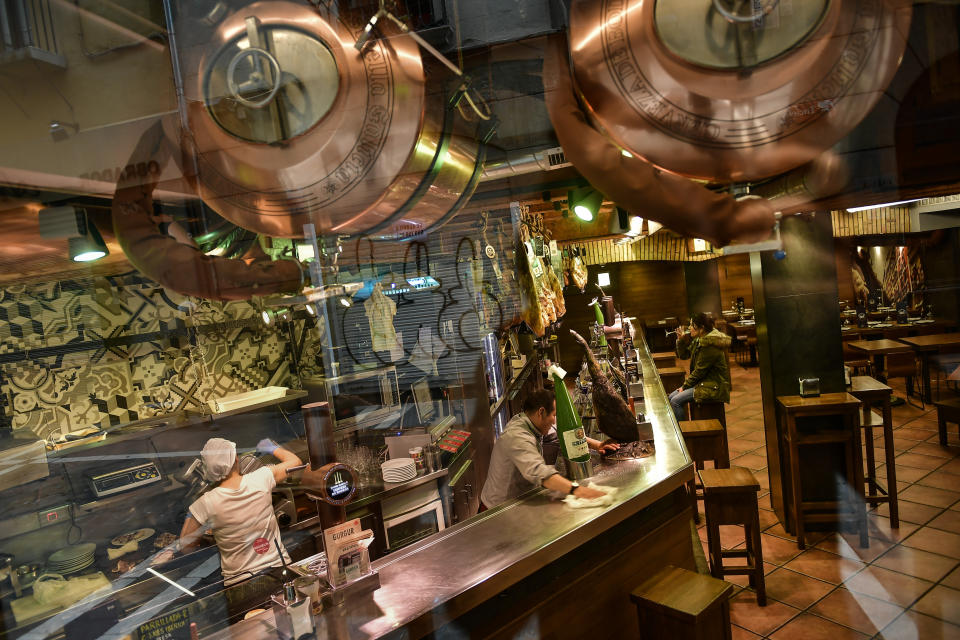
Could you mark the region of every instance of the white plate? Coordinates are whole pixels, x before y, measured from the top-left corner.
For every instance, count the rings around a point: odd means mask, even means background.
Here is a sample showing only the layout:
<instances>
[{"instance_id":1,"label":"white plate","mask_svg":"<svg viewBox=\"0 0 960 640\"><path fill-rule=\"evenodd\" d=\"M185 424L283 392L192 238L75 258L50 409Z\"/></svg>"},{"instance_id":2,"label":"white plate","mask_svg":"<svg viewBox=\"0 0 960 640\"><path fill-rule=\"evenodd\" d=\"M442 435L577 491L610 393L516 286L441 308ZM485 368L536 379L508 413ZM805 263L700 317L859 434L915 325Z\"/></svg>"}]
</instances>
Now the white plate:
<instances>
[{"instance_id":1,"label":"white plate","mask_svg":"<svg viewBox=\"0 0 960 640\"><path fill-rule=\"evenodd\" d=\"M388 460L381 465L383 470L394 469L401 469L407 467L415 467L415 462L412 458L406 457L408 458L396 458Z\"/></svg>"},{"instance_id":2,"label":"white plate","mask_svg":"<svg viewBox=\"0 0 960 640\"><path fill-rule=\"evenodd\" d=\"M92 557L97 545L93 543L82 543L84 544L73 545L63 548L55 552L48 557L48 564L58 564L60 565L67 564L85 557Z\"/></svg>"},{"instance_id":3,"label":"white plate","mask_svg":"<svg viewBox=\"0 0 960 640\"><path fill-rule=\"evenodd\" d=\"M132 540L139 542L155 534L155 530L151 528L143 528L116 537L111 540L111 545L120 547Z\"/></svg>"}]
</instances>

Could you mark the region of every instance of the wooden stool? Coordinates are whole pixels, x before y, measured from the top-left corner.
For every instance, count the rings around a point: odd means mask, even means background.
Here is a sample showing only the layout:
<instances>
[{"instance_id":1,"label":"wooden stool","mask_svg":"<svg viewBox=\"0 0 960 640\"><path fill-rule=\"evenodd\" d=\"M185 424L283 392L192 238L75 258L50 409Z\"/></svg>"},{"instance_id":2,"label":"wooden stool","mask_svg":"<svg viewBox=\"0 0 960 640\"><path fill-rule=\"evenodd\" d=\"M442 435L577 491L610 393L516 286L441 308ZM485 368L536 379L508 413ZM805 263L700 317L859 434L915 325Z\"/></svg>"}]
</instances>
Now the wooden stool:
<instances>
[{"instance_id":1,"label":"wooden stool","mask_svg":"<svg viewBox=\"0 0 960 640\"><path fill-rule=\"evenodd\" d=\"M675 353L671 352L659 352L650 354L657 368L672 368L677 366Z\"/></svg>"},{"instance_id":2,"label":"wooden stool","mask_svg":"<svg viewBox=\"0 0 960 640\"><path fill-rule=\"evenodd\" d=\"M861 425L864 435L863 441L865 454L866 470L864 479L867 491L866 502L872 505L883 503L889 503L890 524L892 528L899 528L899 520L895 458L896 452L893 441L893 430L891 404L892 388L869 376L854 376L847 391L862 402L861 417ZM881 486L876 475L876 468L873 431L875 427L881 428L884 440L885 461L887 472L886 482ZM872 408L878 404L883 415L876 414Z\"/></svg>"},{"instance_id":3,"label":"wooden stool","mask_svg":"<svg viewBox=\"0 0 960 640\"><path fill-rule=\"evenodd\" d=\"M726 428L725 411L725 403L721 402L692 402L688 404L690 417L691 420L716 419Z\"/></svg>"},{"instance_id":4,"label":"wooden stool","mask_svg":"<svg viewBox=\"0 0 960 640\"><path fill-rule=\"evenodd\" d=\"M714 463L714 468L730 468L727 433L722 424L717 419L682 421L678 423L690 456L698 470L703 469L705 461L709 460ZM688 491L692 500L695 522L699 522L699 515L697 507L697 499L702 498L702 494L698 494L698 487L695 478L688 482Z\"/></svg>"},{"instance_id":5,"label":"wooden stool","mask_svg":"<svg viewBox=\"0 0 960 640\"><path fill-rule=\"evenodd\" d=\"M758 606L766 606L766 600L763 559L757 497L760 486L750 470L740 467L732 467L728 469L706 469L699 471L703 488L710 564L712 576L722 579L724 575L749 575L749 585L756 590ZM744 550L722 550L719 529L720 525L743 525L746 545ZM745 557L747 565L725 567L722 559L726 557Z\"/></svg>"},{"instance_id":6,"label":"wooden stool","mask_svg":"<svg viewBox=\"0 0 960 640\"><path fill-rule=\"evenodd\" d=\"M731 584L711 577L668 565L646 581L629 595L636 606L639 620L640 636L643 640L730 640L732 636L729 608L729 598L733 588Z\"/></svg>"},{"instance_id":7,"label":"wooden stool","mask_svg":"<svg viewBox=\"0 0 960 640\"><path fill-rule=\"evenodd\" d=\"M960 434L960 399L950 399L948 400L939 400L934 403L937 408L939 442L941 446L947 446L947 423L958 423L958 434Z\"/></svg>"},{"instance_id":8,"label":"wooden stool","mask_svg":"<svg viewBox=\"0 0 960 640\"><path fill-rule=\"evenodd\" d=\"M826 393L816 397L780 396L777 400L784 438L785 459L781 468L786 471L791 493L787 507L792 517L798 548L805 549L805 522L852 522L856 524L862 549L868 547L867 525L859 417L861 402L849 393ZM848 494L845 498L817 500L804 499L799 468L806 467L807 459L801 465L801 447L808 449L807 445L826 445L842 445L844 453L845 480ZM840 427L819 428L819 422L831 423L831 418L840 420ZM803 421L805 428L798 430L797 419Z\"/></svg>"},{"instance_id":9,"label":"wooden stool","mask_svg":"<svg viewBox=\"0 0 960 640\"><path fill-rule=\"evenodd\" d=\"M686 372L682 369L677 367L657 368L665 393L668 394L682 385L686 377Z\"/></svg>"}]
</instances>

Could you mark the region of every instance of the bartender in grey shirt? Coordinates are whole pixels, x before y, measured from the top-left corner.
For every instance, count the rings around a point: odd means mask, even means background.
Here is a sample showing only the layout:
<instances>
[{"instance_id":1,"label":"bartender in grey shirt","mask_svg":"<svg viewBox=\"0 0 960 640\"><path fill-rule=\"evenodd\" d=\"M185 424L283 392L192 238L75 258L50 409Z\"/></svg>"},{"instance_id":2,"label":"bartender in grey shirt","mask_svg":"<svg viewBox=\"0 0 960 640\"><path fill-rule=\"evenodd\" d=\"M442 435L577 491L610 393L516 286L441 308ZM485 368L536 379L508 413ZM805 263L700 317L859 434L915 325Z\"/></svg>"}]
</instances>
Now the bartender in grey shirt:
<instances>
[{"instance_id":1,"label":"bartender in grey shirt","mask_svg":"<svg viewBox=\"0 0 960 640\"><path fill-rule=\"evenodd\" d=\"M555 437L556 405L554 392L542 388L529 394L523 404L523 411L512 418L507 424L493 448L487 477L481 495L481 509L492 508L518 496L531 488L541 486L557 492L587 499L601 497L604 493L572 482L560 475L555 467L546 463L543 457L543 442L545 437ZM618 445L587 438L589 448L604 452L616 450Z\"/></svg>"}]
</instances>

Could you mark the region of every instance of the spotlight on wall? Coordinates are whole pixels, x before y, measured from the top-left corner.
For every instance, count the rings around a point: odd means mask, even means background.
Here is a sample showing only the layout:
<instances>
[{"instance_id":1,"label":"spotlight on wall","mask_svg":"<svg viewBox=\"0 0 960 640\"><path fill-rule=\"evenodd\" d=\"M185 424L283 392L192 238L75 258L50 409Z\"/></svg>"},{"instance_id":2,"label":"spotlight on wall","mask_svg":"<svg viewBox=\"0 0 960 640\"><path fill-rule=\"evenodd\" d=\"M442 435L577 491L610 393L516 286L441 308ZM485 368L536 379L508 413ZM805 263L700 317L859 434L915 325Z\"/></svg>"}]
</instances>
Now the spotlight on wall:
<instances>
[{"instance_id":1,"label":"spotlight on wall","mask_svg":"<svg viewBox=\"0 0 960 640\"><path fill-rule=\"evenodd\" d=\"M87 223L86 235L78 237L73 237L68 239L68 245L70 258L76 262L91 262L102 258L109 254L107 247L95 225Z\"/></svg>"},{"instance_id":2,"label":"spotlight on wall","mask_svg":"<svg viewBox=\"0 0 960 640\"><path fill-rule=\"evenodd\" d=\"M49 125L49 132L54 142L59 142L69 138L71 130L75 134L79 132L79 125L76 123L66 123L56 120L52 120Z\"/></svg>"},{"instance_id":3,"label":"spotlight on wall","mask_svg":"<svg viewBox=\"0 0 960 640\"><path fill-rule=\"evenodd\" d=\"M587 222L591 222L595 220L603 200L603 195L594 188L588 186L578 188L568 192L568 206L580 220Z\"/></svg>"}]
</instances>

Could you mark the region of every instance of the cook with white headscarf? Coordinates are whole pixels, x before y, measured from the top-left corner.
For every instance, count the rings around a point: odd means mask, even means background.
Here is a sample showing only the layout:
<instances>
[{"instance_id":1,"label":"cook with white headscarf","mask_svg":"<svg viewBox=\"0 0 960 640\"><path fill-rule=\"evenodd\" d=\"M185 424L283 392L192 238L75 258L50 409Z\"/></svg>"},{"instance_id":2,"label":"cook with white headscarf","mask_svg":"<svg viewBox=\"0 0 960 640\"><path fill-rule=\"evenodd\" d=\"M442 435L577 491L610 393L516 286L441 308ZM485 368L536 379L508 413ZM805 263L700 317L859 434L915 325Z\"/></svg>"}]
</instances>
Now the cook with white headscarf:
<instances>
[{"instance_id":1,"label":"cook with white headscarf","mask_svg":"<svg viewBox=\"0 0 960 640\"><path fill-rule=\"evenodd\" d=\"M209 525L220 553L221 567L225 585L233 584L272 567L282 567L281 553L288 562L289 558L280 540L279 528L273 508L271 493L276 484L286 478L288 469L302 464L298 456L266 439L256 445L259 452L272 455L279 460L279 464L265 466L246 474L241 474L235 443L222 438L210 438L203 447L201 454L206 480L220 483L191 504L180 537L180 549L186 552L197 546L205 525Z\"/></svg>"}]
</instances>

